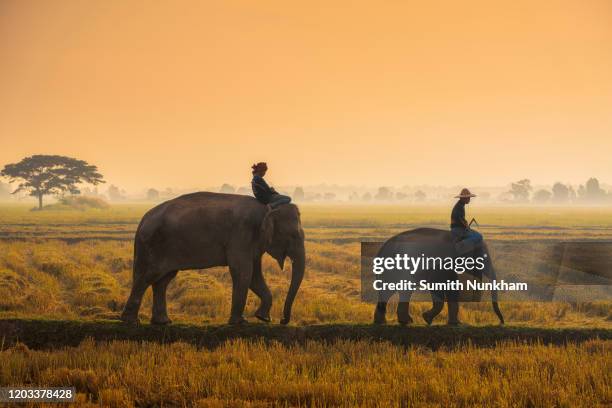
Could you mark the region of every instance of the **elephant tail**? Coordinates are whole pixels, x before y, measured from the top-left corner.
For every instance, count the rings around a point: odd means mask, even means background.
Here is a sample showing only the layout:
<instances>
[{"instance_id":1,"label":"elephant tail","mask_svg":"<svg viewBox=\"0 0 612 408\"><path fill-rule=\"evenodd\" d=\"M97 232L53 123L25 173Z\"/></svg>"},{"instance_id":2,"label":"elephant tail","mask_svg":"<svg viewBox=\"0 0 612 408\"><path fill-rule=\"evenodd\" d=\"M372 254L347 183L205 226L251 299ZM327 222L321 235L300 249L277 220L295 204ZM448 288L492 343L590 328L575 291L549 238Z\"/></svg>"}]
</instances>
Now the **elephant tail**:
<instances>
[{"instance_id":1,"label":"elephant tail","mask_svg":"<svg viewBox=\"0 0 612 408\"><path fill-rule=\"evenodd\" d=\"M489 253L487 245L483 242L480 248L479 256L484 256L487 260L486 262L487 266L484 270L484 274L493 282L497 280L496 271ZM502 325L505 323L503 315L499 307L498 300L498 294L497 290L493 287L491 291L491 295L492 305L493 309L499 320Z\"/></svg>"},{"instance_id":2,"label":"elephant tail","mask_svg":"<svg viewBox=\"0 0 612 408\"><path fill-rule=\"evenodd\" d=\"M505 323L504 318L499 307L498 300L498 295L497 291L494 287L491 291L492 305L493 309L499 320L502 325ZM496 279L496 273L494 268L491 263L490 266L490 274L491 280L495 281Z\"/></svg>"},{"instance_id":3,"label":"elephant tail","mask_svg":"<svg viewBox=\"0 0 612 408\"><path fill-rule=\"evenodd\" d=\"M144 243L143 243L141 234L142 221L137 228L134 240L133 257L133 281L136 281L137 277L144 273L145 269L144 261L145 261L143 252L144 248Z\"/></svg>"},{"instance_id":4,"label":"elephant tail","mask_svg":"<svg viewBox=\"0 0 612 408\"><path fill-rule=\"evenodd\" d=\"M493 301L492 304L494 310L500 321L501 326L502 325L505 323L504 318L499 308L498 302L497 301Z\"/></svg>"}]
</instances>

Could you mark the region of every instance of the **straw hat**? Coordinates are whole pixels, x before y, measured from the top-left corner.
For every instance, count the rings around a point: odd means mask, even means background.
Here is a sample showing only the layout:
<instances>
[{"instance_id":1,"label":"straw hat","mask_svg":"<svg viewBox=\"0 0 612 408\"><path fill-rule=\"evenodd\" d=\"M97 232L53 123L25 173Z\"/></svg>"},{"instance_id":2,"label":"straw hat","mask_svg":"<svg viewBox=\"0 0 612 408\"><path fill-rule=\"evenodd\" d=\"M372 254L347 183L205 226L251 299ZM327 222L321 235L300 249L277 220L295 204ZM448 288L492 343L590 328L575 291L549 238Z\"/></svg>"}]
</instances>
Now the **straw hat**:
<instances>
[{"instance_id":1,"label":"straw hat","mask_svg":"<svg viewBox=\"0 0 612 408\"><path fill-rule=\"evenodd\" d=\"M476 195L471 193L468 188L464 188L460 191L462 192L458 195L454 197L457 198L463 198L472 197L476 197Z\"/></svg>"}]
</instances>

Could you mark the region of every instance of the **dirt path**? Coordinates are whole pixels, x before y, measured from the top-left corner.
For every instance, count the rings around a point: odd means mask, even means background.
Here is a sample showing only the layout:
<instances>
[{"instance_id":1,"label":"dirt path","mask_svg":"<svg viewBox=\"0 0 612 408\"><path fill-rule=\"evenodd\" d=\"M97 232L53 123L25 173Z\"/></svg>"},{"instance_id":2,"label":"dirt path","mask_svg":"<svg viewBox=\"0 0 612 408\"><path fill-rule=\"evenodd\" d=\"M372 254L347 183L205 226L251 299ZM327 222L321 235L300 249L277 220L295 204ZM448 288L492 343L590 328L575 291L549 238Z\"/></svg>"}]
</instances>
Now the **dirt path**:
<instances>
[{"instance_id":1,"label":"dirt path","mask_svg":"<svg viewBox=\"0 0 612 408\"><path fill-rule=\"evenodd\" d=\"M227 340L239 338L268 341L276 341L286 344L301 344L308 341L367 340L372 341L384 341L406 346L416 345L434 349L442 347L450 348L461 345L470 344L477 347L491 347L500 342L513 341L522 343L563 344L571 342L581 342L597 338L607 340L612 340L612 329L572 328L503 327L495 326L477 327L417 326L409 327L337 324L293 327L286 327L278 325L250 324L242 326L214 325L201 326L189 325L174 325L163 327L144 325L133 327L112 321L82 321L3 319L0 322L0 347L7 348L19 341L34 349L46 349L77 345L85 339L92 338L97 341L124 340L160 342L168 343L181 341L202 347L213 348Z\"/></svg>"}]
</instances>

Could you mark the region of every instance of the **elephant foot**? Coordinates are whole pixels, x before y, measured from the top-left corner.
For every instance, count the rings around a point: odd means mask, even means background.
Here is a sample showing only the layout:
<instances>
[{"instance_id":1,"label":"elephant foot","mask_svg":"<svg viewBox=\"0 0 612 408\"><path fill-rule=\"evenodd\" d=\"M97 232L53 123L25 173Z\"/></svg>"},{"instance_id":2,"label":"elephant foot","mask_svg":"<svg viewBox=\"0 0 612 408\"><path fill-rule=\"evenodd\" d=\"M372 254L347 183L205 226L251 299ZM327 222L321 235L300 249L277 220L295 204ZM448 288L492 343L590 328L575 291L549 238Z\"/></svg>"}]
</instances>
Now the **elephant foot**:
<instances>
[{"instance_id":1,"label":"elephant foot","mask_svg":"<svg viewBox=\"0 0 612 408\"><path fill-rule=\"evenodd\" d=\"M152 318L150 322L153 325L169 325L173 322L167 317L163 317L165 318Z\"/></svg>"},{"instance_id":2,"label":"elephant foot","mask_svg":"<svg viewBox=\"0 0 612 408\"><path fill-rule=\"evenodd\" d=\"M401 301L398 305L397 312L397 317L398 323L402 326L404 326L413 323L413 319L411 317L409 313L409 308L408 303L402 302Z\"/></svg>"},{"instance_id":3,"label":"elephant foot","mask_svg":"<svg viewBox=\"0 0 612 408\"><path fill-rule=\"evenodd\" d=\"M129 325L136 326L140 325L140 321L137 315L126 314L124 313L120 316L120 320L125 324Z\"/></svg>"},{"instance_id":4,"label":"elephant foot","mask_svg":"<svg viewBox=\"0 0 612 408\"><path fill-rule=\"evenodd\" d=\"M409 316L404 316L401 318L398 317L398 323L400 326L404 326L409 325L413 323L413 319Z\"/></svg>"},{"instance_id":5,"label":"elephant foot","mask_svg":"<svg viewBox=\"0 0 612 408\"><path fill-rule=\"evenodd\" d=\"M459 321L448 321L447 324L449 326L458 327L462 327L467 325Z\"/></svg>"},{"instance_id":6,"label":"elephant foot","mask_svg":"<svg viewBox=\"0 0 612 408\"><path fill-rule=\"evenodd\" d=\"M262 304L255 312L254 316L259 320L268 323L272 322L271 321L270 315L271 303L267 304Z\"/></svg>"},{"instance_id":7,"label":"elephant foot","mask_svg":"<svg viewBox=\"0 0 612 408\"><path fill-rule=\"evenodd\" d=\"M271 321L271 319L268 315L267 317L263 315L257 314L255 314L255 317L261 321L268 323L272 322Z\"/></svg>"},{"instance_id":8,"label":"elephant foot","mask_svg":"<svg viewBox=\"0 0 612 408\"><path fill-rule=\"evenodd\" d=\"M231 317L229 320L228 324L233 325L242 325L248 323L248 321L242 316L238 316L236 317Z\"/></svg>"},{"instance_id":9,"label":"elephant foot","mask_svg":"<svg viewBox=\"0 0 612 408\"><path fill-rule=\"evenodd\" d=\"M374 318L373 324L378 325L384 325L387 323L385 314L375 313Z\"/></svg>"},{"instance_id":10,"label":"elephant foot","mask_svg":"<svg viewBox=\"0 0 612 408\"><path fill-rule=\"evenodd\" d=\"M429 327L430 325L431 327L434 317L429 314L428 312L424 312L422 315L423 318Z\"/></svg>"},{"instance_id":11,"label":"elephant foot","mask_svg":"<svg viewBox=\"0 0 612 408\"><path fill-rule=\"evenodd\" d=\"M285 318L285 317L281 319L280 324L282 325L286 325L290 322L290 318Z\"/></svg>"},{"instance_id":12,"label":"elephant foot","mask_svg":"<svg viewBox=\"0 0 612 408\"><path fill-rule=\"evenodd\" d=\"M386 309L387 303L385 302L380 302L376 305L373 324L378 325L384 325L387 323L386 318Z\"/></svg>"},{"instance_id":13,"label":"elephant foot","mask_svg":"<svg viewBox=\"0 0 612 408\"><path fill-rule=\"evenodd\" d=\"M125 324L127 325L134 326L139 326L140 324L140 320L137 318L123 318L123 316L120 320Z\"/></svg>"}]
</instances>

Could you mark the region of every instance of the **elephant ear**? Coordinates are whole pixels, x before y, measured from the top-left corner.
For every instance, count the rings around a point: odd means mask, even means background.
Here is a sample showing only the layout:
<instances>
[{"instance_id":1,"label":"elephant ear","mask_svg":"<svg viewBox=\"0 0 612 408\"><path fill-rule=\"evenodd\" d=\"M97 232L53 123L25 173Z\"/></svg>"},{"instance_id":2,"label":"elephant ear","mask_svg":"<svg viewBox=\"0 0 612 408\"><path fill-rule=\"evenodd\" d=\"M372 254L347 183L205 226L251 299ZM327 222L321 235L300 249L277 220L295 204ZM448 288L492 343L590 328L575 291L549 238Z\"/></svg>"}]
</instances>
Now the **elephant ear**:
<instances>
[{"instance_id":1,"label":"elephant ear","mask_svg":"<svg viewBox=\"0 0 612 408\"><path fill-rule=\"evenodd\" d=\"M269 249L272 243L274 231L274 219L271 215L274 211L269 211L265 215L260 227L260 239L262 250L266 251Z\"/></svg>"},{"instance_id":2,"label":"elephant ear","mask_svg":"<svg viewBox=\"0 0 612 408\"><path fill-rule=\"evenodd\" d=\"M267 212L261 224L260 231L260 240L262 251L268 252L278 263L281 270L284 268L284 261L286 256L285 249L273 247L274 241L275 217L272 215L279 210L274 208L274 210Z\"/></svg>"}]
</instances>

